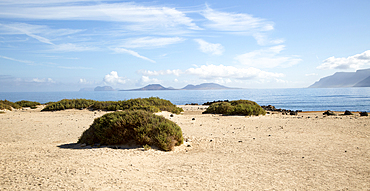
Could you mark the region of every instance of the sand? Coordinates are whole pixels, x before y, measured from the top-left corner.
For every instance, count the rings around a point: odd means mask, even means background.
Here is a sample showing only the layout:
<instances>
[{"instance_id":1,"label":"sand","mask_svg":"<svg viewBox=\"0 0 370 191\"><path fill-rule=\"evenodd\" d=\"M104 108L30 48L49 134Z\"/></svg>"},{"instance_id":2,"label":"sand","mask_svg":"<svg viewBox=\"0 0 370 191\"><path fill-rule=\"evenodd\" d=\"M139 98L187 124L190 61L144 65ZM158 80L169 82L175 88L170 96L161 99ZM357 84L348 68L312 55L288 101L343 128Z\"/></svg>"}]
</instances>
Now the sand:
<instances>
[{"instance_id":1,"label":"sand","mask_svg":"<svg viewBox=\"0 0 370 191\"><path fill-rule=\"evenodd\" d=\"M183 106L185 113L171 117L169 112L158 113L177 123L182 129L186 142L171 152L164 152L153 149L146 151L138 147L113 149L106 147L99 148L83 147L76 144L79 137L92 123L95 118L102 116L105 112L82 110L71 110L52 112L40 112L41 108L34 110L17 110L0 114L0 190L172 190L370 190L370 117L361 117L357 114L350 116L332 116L324 117L321 112L300 113L296 116L284 115L277 113L264 116L245 117L241 116L222 116L202 113L204 106Z\"/></svg>"}]
</instances>

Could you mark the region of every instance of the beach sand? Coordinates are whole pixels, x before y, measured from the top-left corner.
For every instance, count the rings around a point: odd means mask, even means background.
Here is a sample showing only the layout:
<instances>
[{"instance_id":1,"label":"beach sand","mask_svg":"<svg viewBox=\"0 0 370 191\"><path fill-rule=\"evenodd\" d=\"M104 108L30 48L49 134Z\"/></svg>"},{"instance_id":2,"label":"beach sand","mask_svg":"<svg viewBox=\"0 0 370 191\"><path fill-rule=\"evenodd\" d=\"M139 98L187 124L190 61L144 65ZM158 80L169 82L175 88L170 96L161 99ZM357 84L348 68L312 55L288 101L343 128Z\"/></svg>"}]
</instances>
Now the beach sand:
<instances>
[{"instance_id":1,"label":"beach sand","mask_svg":"<svg viewBox=\"0 0 370 191\"><path fill-rule=\"evenodd\" d=\"M175 122L181 127L186 142L171 152L164 152L153 149L146 151L139 147L111 149L107 147L97 148L85 147L75 144L82 132L90 126L95 118L102 116L105 112L82 110L71 110L52 112L40 112L41 108L34 110L16 110L0 114L0 190L167 190L370 190L370 117L361 117L357 114L350 116L323 116L321 112L300 113L296 116L284 115L278 113L262 116L245 117L241 116L225 116L209 114L201 114L205 106L181 106L186 111L182 114L171 117L169 112L158 113Z\"/></svg>"}]
</instances>

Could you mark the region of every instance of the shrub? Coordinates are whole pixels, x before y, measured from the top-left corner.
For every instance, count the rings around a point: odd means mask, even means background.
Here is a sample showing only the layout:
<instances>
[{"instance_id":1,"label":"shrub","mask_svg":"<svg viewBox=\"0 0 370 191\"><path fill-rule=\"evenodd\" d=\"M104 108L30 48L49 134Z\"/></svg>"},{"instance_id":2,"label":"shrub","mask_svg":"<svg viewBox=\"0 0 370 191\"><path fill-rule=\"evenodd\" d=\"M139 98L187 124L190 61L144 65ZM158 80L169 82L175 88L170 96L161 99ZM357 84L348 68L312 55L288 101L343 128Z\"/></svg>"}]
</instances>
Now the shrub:
<instances>
[{"instance_id":1,"label":"shrub","mask_svg":"<svg viewBox=\"0 0 370 191\"><path fill-rule=\"evenodd\" d=\"M23 100L21 101L14 102L17 104L22 107L33 107L38 105L42 105L38 102L36 102Z\"/></svg>"},{"instance_id":2,"label":"shrub","mask_svg":"<svg viewBox=\"0 0 370 191\"><path fill-rule=\"evenodd\" d=\"M217 102L213 103L208 107L206 111L202 112L205 114L210 113L214 114L233 115L244 115L249 116L254 115L258 116L259 115L265 115L265 110L261 107L255 102L247 100L235 100L237 101L223 102Z\"/></svg>"},{"instance_id":3,"label":"shrub","mask_svg":"<svg viewBox=\"0 0 370 191\"><path fill-rule=\"evenodd\" d=\"M82 99L66 99L56 102L52 102L45 107L42 111L54 111L68 109L73 109L90 108L94 110L119 111L117 110L139 110L137 109L153 112L167 111L178 114L184 110L178 107L167 100L161 99L157 97L151 97L149 98L141 98L133 99L122 101L98 101Z\"/></svg>"},{"instance_id":4,"label":"shrub","mask_svg":"<svg viewBox=\"0 0 370 191\"><path fill-rule=\"evenodd\" d=\"M183 110L184 109L180 108L177 107L169 101L167 100L161 99L157 97L151 97L149 98L139 98L122 101L99 101L94 103L91 107L95 110L102 110L113 111L131 109L129 110L142 109L147 111L156 112L163 111L167 111L178 114L182 112Z\"/></svg>"},{"instance_id":5,"label":"shrub","mask_svg":"<svg viewBox=\"0 0 370 191\"><path fill-rule=\"evenodd\" d=\"M96 102L97 101L92 100L82 99L63 99L63 100L49 104L41 111L54 111L68 109L75 109L88 108Z\"/></svg>"},{"instance_id":6,"label":"shrub","mask_svg":"<svg viewBox=\"0 0 370 191\"><path fill-rule=\"evenodd\" d=\"M1 110L5 110L6 109L11 111L12 109L13 108L9 105L5 104L1 102L0 103L0 108Z\"/></svg>"},{"instance_id":7,"label":"shrub","mask_svg":"<svg viewBox=\"0 0 370 191\"><path fill-rule=\"evenodd\" d=\"M183 141L182 132L180 127L173 122L165 118L143 110L125 110L106 114L99 118L95 119L92 125L82 135L79 139L78 143L84 143L90 145L97 143L100 144L107 145L128 144L133 142L138 145L149 145L155 146L162 150L167 151L172 150L174 146L182 145Z\"/></svg>"},{"instance_id":8,"label":"shrub","mask_svg":"<svg viewBox=\"0 0 370 191\"><path fill-rule=\"evenodd\" d=\"M0 100L0 109L5 109L12 110L12 108L16 109L20 109L21 107L21 106L15 103L11 102L7 100Z\"/></svg>"}]
</instances>

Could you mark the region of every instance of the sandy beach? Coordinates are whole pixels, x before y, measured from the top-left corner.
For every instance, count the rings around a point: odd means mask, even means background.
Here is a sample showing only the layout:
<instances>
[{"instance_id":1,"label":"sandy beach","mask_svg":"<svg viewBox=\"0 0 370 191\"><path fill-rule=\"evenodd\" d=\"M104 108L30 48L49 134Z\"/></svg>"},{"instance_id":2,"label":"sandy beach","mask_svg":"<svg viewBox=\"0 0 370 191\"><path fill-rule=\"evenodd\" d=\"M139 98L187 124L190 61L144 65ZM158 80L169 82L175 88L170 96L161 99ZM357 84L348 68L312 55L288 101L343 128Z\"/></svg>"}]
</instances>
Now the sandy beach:
<instances>
[{"instance_id":1,"label":"sandy beach","mask_svg":"<svg viewBox=\"0 0 370 191\"><path fill-rule=\"evenodd\" d=\"M169 153L152 149L145 152L143 148L122 146L118 148L82 146L76 143L79 137L92 123L94 119L107 113L102 111L76 110L69 110L53 112L40 112L41 107L34 110L28 109L8 111L0 114L0 190L370 190L370 117L360 117L358 113L350 116L323 116L321 112L300 113L296 116L284 115L276 112L268 115L247 117L241 116L225 116L202 113L204 106L179 106L184 108L184 113L171 117L169 112L158 113L177 123L182 129L185 143Z\"/></svg>"}]
</instances>

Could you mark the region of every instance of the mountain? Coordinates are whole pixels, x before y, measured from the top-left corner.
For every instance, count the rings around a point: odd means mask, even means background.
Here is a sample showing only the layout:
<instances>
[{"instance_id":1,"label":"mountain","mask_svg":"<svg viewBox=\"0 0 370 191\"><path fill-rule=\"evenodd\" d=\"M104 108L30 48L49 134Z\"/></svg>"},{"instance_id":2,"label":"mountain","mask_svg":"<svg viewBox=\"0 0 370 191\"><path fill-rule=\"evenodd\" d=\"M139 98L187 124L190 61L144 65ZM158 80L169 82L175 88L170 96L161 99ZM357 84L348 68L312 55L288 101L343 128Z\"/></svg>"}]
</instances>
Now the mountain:
<instances>
[{"instance_id":1,"label":"mountain","mask_svg":"<svg viewBox=\"0 0 370 191\"><path fill-rule=\"evenodd\" d=\"M159 84L151 84L149 85L148 85L142 88L136 89L132 89L127 91L145 91L160 90L176 90L173 88L166 88ZM123 91L125 91L124 89Z\"/></svg>"},{"instance_id":2,"label":"mountain","mask_svg":"<svg viewBox=\"0 0 370 191\"><path fill-rule=\"evenodd\" d=\"M96 86L98 87L94 88L94 91L115 91L112 87L108 86Z\"/></svg>"},{"instance_id":3,"label":"mountain","mask_svg":"<svg viewBox=\"0 0 370 191\"><path fill-rule=\"evenodd\" d=\"M186 90L210 90L227 89L234 89L232 88L231 88L224 86L214 83L202 83L204 84L196 85L192 85L190 84L186 86L183 88L181 89Z\"/></svg>"},{"instance_id":4,"label":"mountain","mask_svg":"<svg viewBox=\"0 0 370 191\"><path fill-rule=\"evenodd\" d=\"M355 87L370 87L370 69L365 69L363 70L358 70L355 72L338 72L333 75L322 78L318 81L308 87L311 88L334 88Z\"/></svg>"},{"instance_id":5,"label":"mountain","mask_svg":"<svg viewBox=\"0 0 370 191\"><path fill-rule=\"evenodd\" d=\"M160 90L210 90L229 89L234 89L236 88L231 88L214 83L202 83L204 84L196 85L188 85L181 89L175 89L171 87L167 88L166 88L159 84L151 84L146 86L142 88L137 89L125 90L120 90L123 91L141 91Z\"/></svg>"}]
</instances>

